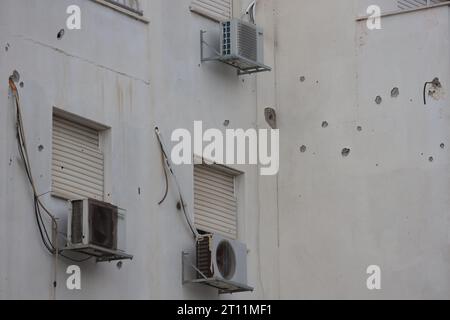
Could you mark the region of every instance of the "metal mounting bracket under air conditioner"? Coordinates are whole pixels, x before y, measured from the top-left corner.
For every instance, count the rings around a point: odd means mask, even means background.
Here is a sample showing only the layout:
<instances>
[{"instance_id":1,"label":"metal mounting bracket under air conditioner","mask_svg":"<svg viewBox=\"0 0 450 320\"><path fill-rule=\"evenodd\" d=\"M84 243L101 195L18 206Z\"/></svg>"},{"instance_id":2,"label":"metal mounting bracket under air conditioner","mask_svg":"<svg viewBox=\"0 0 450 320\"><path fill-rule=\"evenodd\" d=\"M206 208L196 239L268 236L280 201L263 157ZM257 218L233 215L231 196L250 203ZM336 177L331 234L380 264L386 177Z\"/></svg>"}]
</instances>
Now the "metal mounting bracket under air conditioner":
<instances>
[{"instance_id":1,"label":"metal mounting bracket under air conditioner","mask_svg":"<svg viewBox=\"0 0 450 320\"><path fill-rule=\"evenodd\" d=\"M204 34L208 32L202 29L200 32L201 62L217 61L225 64L237 69L238 76L257 73L264 72L268 72L272 70L271 68L265 65L245 58L246 57L229 56L225 56L221 55L217 49L213 47L204 40ZM205 47L209 48L216 54L209 57L205 57Z\"/></svg>"},{"instance_id":2,"label":"metal mounting bracket under air conditioner","mask_svg":"<svg viewBox=\"0 0 450 320\"><path fill-rule=\"evenodd\" d=\"M70 251L94 257L97 262L109 262L123 260L132 260L134 256L123 253L119 251L110 250L103 248L91 244L89 245L73 245L64 249L63 251Z\"/></svg>"},{"instance_id":3,"label":"metal mounting bracket under air conditioner","mask_svg":"<svg viewBox=\"0 0 450 320\"><path fill-rule=\"evenodd\" d=\"M190 284L194 284L205 285L219 290L219 295L247 292L253 292L254 288L235 283L235 282L220 279L212 278L208 278L201 273L194 265L186 262L186 258L190 256L190 254L183 251L182 254L182 281L183 285ZM200 279L187 279L186 274L186 266L191 268L197 273L204 277Z\"/></svg>"}]
</instances>

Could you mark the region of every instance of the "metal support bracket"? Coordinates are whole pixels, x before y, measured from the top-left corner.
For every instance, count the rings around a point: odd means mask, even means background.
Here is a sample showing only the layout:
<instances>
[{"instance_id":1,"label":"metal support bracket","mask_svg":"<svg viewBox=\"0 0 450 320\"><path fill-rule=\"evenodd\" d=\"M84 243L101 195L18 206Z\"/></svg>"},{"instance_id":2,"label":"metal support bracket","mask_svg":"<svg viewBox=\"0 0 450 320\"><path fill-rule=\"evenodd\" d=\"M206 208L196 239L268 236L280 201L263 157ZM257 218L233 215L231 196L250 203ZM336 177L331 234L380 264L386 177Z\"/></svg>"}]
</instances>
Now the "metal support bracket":
<instances>
[{"instance_id":1,"label":"metal support bracket","mask_svg":"<svg viewBox=\"0 0 450 320\"><path fill-rule=\"evenodd\" d=\"M93 245L75 245L66 248L62 251L70 252L74 252L86 255L91 256L96 259L96 262L109 262L123 260L132 260L134 256L118 251L110 250Z\"/></svg>"},{"instance_id":2,"label":"metal support bracket","mask_svg":"<svg viewBox=\"0 0 450 320\"><path fill-rule=\"evenodd\" d=\"M190 267L203 277L202 278L196 279L187 279L185 274L186 264L186 258L190 256L190 254L184 251L183 251L181 255L182 261L182 285L193 284L198 284L203 285L214 288L219 290L219 295L236 293L243 292L253 292L254 289L251 287L220 279L206 277L200 270L190 263L189 266Z\"/></svg>"}]
</instances>

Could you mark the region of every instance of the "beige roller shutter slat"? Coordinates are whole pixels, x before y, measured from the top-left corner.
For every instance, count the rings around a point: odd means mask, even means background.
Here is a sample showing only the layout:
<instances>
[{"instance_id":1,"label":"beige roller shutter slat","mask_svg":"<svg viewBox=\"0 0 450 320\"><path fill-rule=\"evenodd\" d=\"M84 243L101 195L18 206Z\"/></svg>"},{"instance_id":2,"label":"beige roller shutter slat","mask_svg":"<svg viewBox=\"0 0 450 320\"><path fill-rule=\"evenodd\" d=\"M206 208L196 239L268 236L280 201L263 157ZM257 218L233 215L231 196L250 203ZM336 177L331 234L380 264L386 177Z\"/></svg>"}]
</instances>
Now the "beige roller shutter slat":
<instances>
[{"instance_id":1,"label":"beige roller shutter slat","mask_svg":"<svg viewBox=\"0 0 450 320\"><path fill-rule=\"evenodd\" d=\"M104 196L104 157L99 148L100 144L100 136L98 131L78 123L75 123L54 115L53 122L53 139L52 162L52 191L55 195L64 197L69 199L90 198L99 200L103 200Z\"/></svg>"},{"instance_id":2,"label":"beige roller shutter slat","mask_svg":"<svg viewBox=\"0 0 450 320\"><path fill-rule=\"evenodd\" d=\"M237 200L235 194L235 178L227 173L223 173L208 166L204 165L198 165L194 167L194 215L196 228L201 231L220 234L231 239L237 239Z\"/></svg>"},{"instance_id":3,"label":"beige roller shutter slat","mask_svg":"<svg viewBox=\"0 0 450 320\"><path fill-rule=\"evenodd\" d=\"M217 21L224 21L232 19L233 5L232 6L233 0L193 0L190 6L190 10L199 14Z\"/></svg>"}]
</instances>

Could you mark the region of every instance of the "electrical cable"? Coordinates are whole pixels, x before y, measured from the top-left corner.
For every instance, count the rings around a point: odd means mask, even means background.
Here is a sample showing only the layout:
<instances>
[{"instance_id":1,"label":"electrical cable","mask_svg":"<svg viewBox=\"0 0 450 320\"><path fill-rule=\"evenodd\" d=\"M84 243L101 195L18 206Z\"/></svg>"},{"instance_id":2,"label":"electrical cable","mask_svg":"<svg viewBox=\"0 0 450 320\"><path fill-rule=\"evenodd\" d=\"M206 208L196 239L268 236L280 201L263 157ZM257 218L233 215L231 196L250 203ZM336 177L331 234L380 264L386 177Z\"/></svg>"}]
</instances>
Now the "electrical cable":
<instances>
[{"instance_id":1,"label":"electrical cable","mask_svg":"<svg viewBox=\"0 0 450 320\"><path fill-rule=\"evenodd\" d=\"M169 187L168 175L166 169L164 157L163 151L161 154L161 157L163 168L165 179L165 192L163 198L158 203L158 205L161 205L166 199L168 195Z\"/></svg>"},{"instance_id":2,"label":"electrical cable","mask_svg":"<svg viewBox=\"0 0 450 320\"><path fill-rule=\"evenodd\" d=\"M63 254L63 250L59 250L57 247L58 223L56 218L44 204L40 199L41 195L39 195L32 175L31 166L26 143L26 137L20 104L20 99L18 91L13 79L13 75L9 79L9 86L14 97L16 112L16 122L17 138L19 153L24 165L26 174L33 191L35 217L41 239L46 250L51 254L56 256L60 255L66 259L75 262L83 262L93 258L91 257L81 260L71 258ZM42 210L50 219L56 235L54 239L55 243L51 240L43 218Z\"/></svg>"},{"instance_id":3,"label":"electrical cable","mask_svg":"<svg viewBox=\"0 0 450 320\"><path fill-rule=\"evenodd\" d=\"M251 23L255 24L256 12L256 8L257 0L255 0L251 2L246 11L246 14L249 15L249 19Z\"/></svg>"},{"instance_id":4,"label":"electrical cable","mask_svg":"<svg viewBox=\"0 0 450 320\"><path fill-rule=\"evenodd\" d=\"M179 184L166 151L160 131L158 127L155 127L155 131L160 147L162 155L164 159L165 166L170 173L176 185L179 196L181 207L187 223L196 240L197 240L201 237L190 218L188 213L184 199L182 194L180 185Z\"/></svg>"}]
</instances>

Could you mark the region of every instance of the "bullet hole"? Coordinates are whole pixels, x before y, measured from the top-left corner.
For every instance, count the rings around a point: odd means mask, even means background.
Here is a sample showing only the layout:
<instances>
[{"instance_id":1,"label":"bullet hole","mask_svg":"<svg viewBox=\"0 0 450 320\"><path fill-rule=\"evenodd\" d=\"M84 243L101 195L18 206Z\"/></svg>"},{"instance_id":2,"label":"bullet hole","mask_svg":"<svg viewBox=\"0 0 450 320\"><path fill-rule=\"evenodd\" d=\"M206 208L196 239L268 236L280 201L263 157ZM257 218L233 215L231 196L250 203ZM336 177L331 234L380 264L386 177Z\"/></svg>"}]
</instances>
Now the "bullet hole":
<instances>
[{"instance_id":1,"label":"bullet hole","mask_svg":"<svg viewBox=\"0 0 450 320\"><path fill-rule=\"evenodd\" d=\"M362 132L363 130L362 126L358 126L357 129L358 132Z\"/></svg>"},{"instance_id":2,"label":"bullet hole","mask_svg":"<svg viewBox=\"0 0 450 320\"><path fill-rule=\"evenodd\" d=\"M5 51L8 52L10 47L10 45L8 42L5 47Z\"/></svg>"},{"instance_id":3,"label":"bullet hole","mask_svg":"<svg viewBox=\"0 0 450 320\"><path fill-rule=\"evenodd\" d=\"M392 98L396 98L398 97L400 92L399 93L399 88L395 87L396 88L393 88L391 92L391 96Z\"/></svg>"},{"instance_id":4,"label":"bullet hole","mask_svg":"<svg viewBox=\"0 0 450 320\"><path fill-rule=\"evenodd\" d=\"M379 105L382 103L382 99L381 96L377 96L375 100L376 104Z\"/></svg>"},{"instance_id":5,"label":"bullet hole","mask_svg":"<svg viewBox=\"0 0 450 320\"><path fill-rule=\"evenodd\" d=\"M24 88L24 82L20 82L19 86L22 88Z\"/></svg>"},{"instance_id":6,"label":"bullet hole","mask_svg":"<svg viewBox=\"0 0 450 320\"><path fill-rule=\"evenodd\" d=\"M43 145L39 145L38 147L38 151L41 152L44 150L44 146Z\"/></svg>"},{"instance_id":7,"label":"bullet hole","mask_svg":"<svg viewBox=\"0 0 450 320\"><path fill-rule=\"evenodd\" d=\"M327 128L329 125L330 124L326 121L323 121L322 124L322 128Z\"/></svg>"},{"instance_id":8,"label":"bullet hole","mask_svg":"<svg viewBox=\"0 0 450 320\"><path fill-rule=\"evenodd\" d=\"M445 149L445 144L443 143L440 144L441 149Z\"/></svg>"},{"instance_id":9,"label":"bullet hole","mask_svg":"<svg viewBox=\"0 0 450 320\"><path fill-rule=\"evenodd\" d=\"M376 164L376 167L379 167L379 164Z\"/></svg>"},{"instance_id":10,"label":"bullet hole","mask_svg":"<svg viewBox=\"0 0 450 320\"><path fill-rule=\"evenodd\" d=\"M18 83L20 80L20 73L16 70L14 70L11 76L11 80L16 83Z\"/></svg>"},{"instance_id":11,"label":"bullet hole","mask_svg":"<svg viewBox=\"0 0 450 320\"><path fill-rule=\"evenodd\" d=\"M118 261L116 265L119 270L122 269L123 265L123 263L124 262L120 261L119 262Z\"/></svg>"},{"instance_id":12,"label":"bullet hole","mask_svg":"<svg viewBox=\"0 0 450 320\"><path fill-rule=\"evenodd\" d=\"M277 117L275 109L271 108L265 108L264 112L265 114L265 119L267 123L272 129L276 129L277 127Z\"/></svg>"},{"instance_id":13,"label":"bullet hole","mask_svg":"<svg viewBox=\"0 0 450 320\"><path fill-rule=\"evenodd\" d=\"M182 205L180 201L178 201L176 206L177 208L177 210L181 210L182 209Z\"/></svg>"},{"instance_id":14,"label":"bullet hole","mask_svg":"<svg viewBox=\"0 0 450 320\"><path fill-rule=\"evenodd\" d=\"M13 161L11 157L9 160L9 166L11 166Z\"/></svg>"},{"instance_id":15,"label":"bullet hole","mask_svg":"<svg viewBox=\"0 0 450 320\"><path fill-rule=\"evenodd\" d=\"M242 79L242 82L245 83L245 79Z\"/></svg>"},{"instance_id":16,"label":"bullet hole","mask_svg":"<svg viewBox=\"0 0 450 320\"><path fill-rule=\"evenodd\" d=\"M226 128L227 127L230 125L230 120L225 120L223 124Z\"/></svg>"},{"instance_id":17,"label":"bullet hole","mask_svg":"<svg viewBox=\"0 0 450 320\"><path fill-rule=\"evenodd\" d=\"M300 148L300 152L303 153L305 153L307 151L307 147L304 145L303 144Z\"/></svg>"},{"instance_id":18,"label":"bullet hole","mask_svg":"<svg viewBox=\"0 0 450 320\"><path fill-rule=\"evenodd\" d=\"M57 39L60 40L64 37L65 31L66 30L62 29L58 32L57 37Z\"/></svg>"},{"instance_id":19,"label":"bullet hole","mask_svg":"<svg viewBox=\"0 0 450 320\"><path fill-rule=\"evenodd\" d=\"M316 81L316 84L319 84L319 81Z\"/></svg>"},{"instance_id":20,"label":"bullet hole","mask_svg":"<svg viewBox=\"0 0 450 320\"><path fill-rule=\"evenodd\" d=\"M64 170L65 169L64 166L61 166L61 170Z\"/></svg>"},{"instance_id":21,"label":"bullet hole","mask_svg":"<svg viewBox=\"0 0 450 320\"><path fill-rule=\"evenodd\" d=\"M306 77L305 76L301 76L300 78L300 82L305 82L306 81Z\"/></svg>"},{"instance_id":22,"label":"bullet hole","mask_svg":"<svg viewBox=\"0 0 450 320\"><path fill-rule=\"evenodd\" d=\"M429 162L434 162L434 157L430 156L432 157L429 157L429 160L428 158Z\"/></svg>"},{"instance_id":23,"label":"bullet hole","mask_svg":"<svg viewBox=\"0 0 450 320\"><path fill-rule=\"evenodd\" d=\"M138 191L138 195L141 195L141 188L139 186Z\"/></svg>"},{"instance_id":24,"label":"bullet hole","mask_svg":"<svg viewBox=\"0 0 450 320\"><path fill-rule=\"evenodd\" d=\"M351 149L348 148L344 148L342 151L342 156L344 157L348 157L350 154L351 153Z\"/></svg>"}]
</instances>

